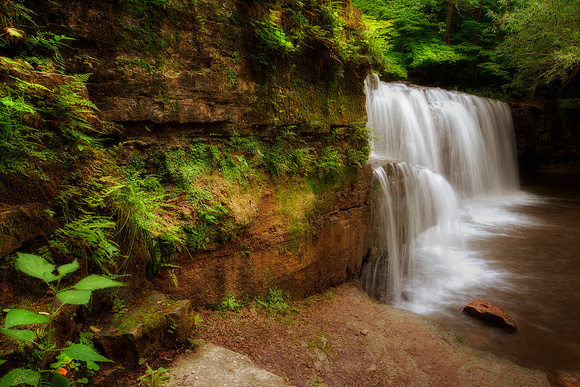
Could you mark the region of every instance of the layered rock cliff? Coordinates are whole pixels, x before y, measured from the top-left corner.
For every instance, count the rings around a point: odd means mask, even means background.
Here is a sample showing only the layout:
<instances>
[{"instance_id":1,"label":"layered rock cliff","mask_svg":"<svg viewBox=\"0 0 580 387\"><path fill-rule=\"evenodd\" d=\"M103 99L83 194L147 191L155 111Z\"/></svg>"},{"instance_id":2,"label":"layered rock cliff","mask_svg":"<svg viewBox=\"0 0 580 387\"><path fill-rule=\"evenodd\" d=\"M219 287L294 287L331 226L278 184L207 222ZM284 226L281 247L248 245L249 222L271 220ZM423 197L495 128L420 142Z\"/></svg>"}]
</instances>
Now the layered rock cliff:
<instances>
[{"instance_id":1,"label":"layered rock cliff","mask_svg":"<svg viewBox=\"0 0 580 387\"><path fill-rule=\"evenodd\" d=\"M25 186L31 196L18 205L38 208L33 217L42 224L19 231L11 226L2 242L4 256L19 247L31 251L48 246L56 260L72 258L76 251L55 248L77 224L88 216L117 223L102 229L113 239L107 251L80 241L75 246L85 255L107 259L86 264L118 274L129 273L134 286L143 286L146 275L161 290L180 298L187 297L199 303L219 302L229 292L238 296L264 294L270 288L280 288L297 297L336 284L357 273L368 250L369 203L371 170L363 165L368 152L364 105L363 81L370 64L361 57L348 54L357 44L360 15L351 5L309 2L290 8L285 2L218 1L147 1L122 0L57 2L42 0L27 5L36 13L35 22L53 32L75 38L54 62L75 74L91 74L86 84L87 96L98 108L99 132L102 147L68 165L56 162L58 173L46 173L48 167L42 163L44 184L28 180ZM11 183L5 197L18 196L19 185ZM15 181L17 173L3 175L3 182ZM40 195L47 183L55 191L48 195ZM141 217L137 205L149 205ZM157 208L152 195L161 191ZM26 213L17 221L26 224Z\"/></svg>"}]
</instances>

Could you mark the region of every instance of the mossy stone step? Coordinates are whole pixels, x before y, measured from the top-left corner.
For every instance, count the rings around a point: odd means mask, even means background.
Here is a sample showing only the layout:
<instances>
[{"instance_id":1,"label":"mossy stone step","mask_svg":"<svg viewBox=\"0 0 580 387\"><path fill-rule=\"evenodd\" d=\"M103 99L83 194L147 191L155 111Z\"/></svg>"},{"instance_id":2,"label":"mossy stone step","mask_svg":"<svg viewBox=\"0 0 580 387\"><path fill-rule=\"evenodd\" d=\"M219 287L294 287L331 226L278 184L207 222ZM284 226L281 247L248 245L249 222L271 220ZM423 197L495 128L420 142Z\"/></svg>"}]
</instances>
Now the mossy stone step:
<instances>
[{"instance_id":1,"label":"mossy stone step","mask_svg":"<svg viewBox=\"0 0 580 387\"><path fill-rule=\"evenodd\" d=\"M176 301L167 299L163 294L155 293L147 299L146 304L133 307L125 313L116 316L111 323L103 327L96 333L94 338L97 345L101 347L103 354L112 360L129 365L136 365L140 358L145 358L153 354L163 347L176 347L186 342L194 327L194 315L191 302L187 300Z\"/></svg>"}]
</instances>

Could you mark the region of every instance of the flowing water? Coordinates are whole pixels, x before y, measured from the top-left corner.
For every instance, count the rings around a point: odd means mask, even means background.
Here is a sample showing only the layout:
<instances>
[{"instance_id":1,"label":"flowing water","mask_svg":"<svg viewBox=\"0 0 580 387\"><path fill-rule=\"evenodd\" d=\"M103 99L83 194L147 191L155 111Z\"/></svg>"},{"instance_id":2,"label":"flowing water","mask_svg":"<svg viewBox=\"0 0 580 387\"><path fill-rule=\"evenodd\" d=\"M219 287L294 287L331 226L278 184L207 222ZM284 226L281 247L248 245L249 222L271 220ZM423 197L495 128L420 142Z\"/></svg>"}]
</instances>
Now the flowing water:
<instances>
[{"instance_id":1,"label":"flowing water","mask_svg":"<svg viewBox=\"0 0 580 387\"><path fill-rule=\"evenodd\" d=\"M366 82L368 119L374 135L370 162L374 165L373 237L374 245L370 262L364 268L360 283L368 293L382 301L443 321L473 346L501 355L523 366L543 369L552 374L561 371L580 372L580 212L579 188L561 179L544 183L536 176L520 188L511 115L508 105L498 101L437 89L383 83L372 75ZM504 308L517 322L519 331L512 335L499 332L466 317L461 313L461 306L477 299L484 299Z\"/></svg>"}]
</instances>

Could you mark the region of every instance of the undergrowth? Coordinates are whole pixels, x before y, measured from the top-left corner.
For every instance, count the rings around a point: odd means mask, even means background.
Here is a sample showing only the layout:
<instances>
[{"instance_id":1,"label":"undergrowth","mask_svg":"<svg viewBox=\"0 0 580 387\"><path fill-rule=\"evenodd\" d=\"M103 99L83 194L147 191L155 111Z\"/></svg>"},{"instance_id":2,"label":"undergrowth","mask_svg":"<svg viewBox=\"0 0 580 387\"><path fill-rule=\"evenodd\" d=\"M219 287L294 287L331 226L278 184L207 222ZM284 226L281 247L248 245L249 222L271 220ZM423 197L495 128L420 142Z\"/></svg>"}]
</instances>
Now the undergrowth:
<instances>
[{"instance_id":1,"label":"undergrowth","mask_svg":"<svg viewBox=\"0 0 580 387\"><path fill-rule=\"evenodd\" d=\"M380 73L396 73L400 71L386 54L391 46L389 32L390 23L379 21L371 17L363 18L349 2L307 0L302 2L273 1L268 4L268 10L264 12L263 16L251 22L254 32L255 44L250 56L256 70L275 69L292 55L325 55L332 66L340 73L344 64L371 68Z\"/></svg>"},{"instance_id":2,"label":"undergrowth","mask_svg":"<svg viewBox=\"0 0 580 387\"><path fill-rule=\"evenodd\" d=\"M299 247L299 240L308 236L317 212L327 206L330 194L336 187L349 181L349 176L360 167L368 155L367 131L359 128L348 134L340 134L335 130L326 137L326 146L312 147L300 135L295 126L281 127L279 133L274 139L234 133L228 137L196 139L185 144L156 153L142 153L134 152L123 168L130 180L144 182L144 189L148 188L153 192L157 186L170 187L166 202L179 204L170 212L175 233L172 239L177 243L184 242L188 251L215 249L218 244L240 238L258 214L257 205L262 193L262 186L268 182L280 193L276 195L280 215L288 222L288 230Z\"/></svg>"}]
</instances>

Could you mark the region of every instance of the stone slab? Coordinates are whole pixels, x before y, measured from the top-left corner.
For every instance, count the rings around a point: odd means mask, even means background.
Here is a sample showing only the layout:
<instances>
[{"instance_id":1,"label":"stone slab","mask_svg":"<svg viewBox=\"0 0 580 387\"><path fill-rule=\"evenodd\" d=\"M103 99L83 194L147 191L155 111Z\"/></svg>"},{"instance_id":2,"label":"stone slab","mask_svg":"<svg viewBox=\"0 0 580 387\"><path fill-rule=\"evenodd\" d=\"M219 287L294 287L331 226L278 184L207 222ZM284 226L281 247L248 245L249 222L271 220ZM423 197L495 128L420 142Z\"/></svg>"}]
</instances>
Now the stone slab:
<instances>
[{"instance_id":1,"label":"stone slab","mask_svg":"<svg viewBox=\"0 0 580 387\"><path fill-rule=\"evenodd\" d=\"M252 386L269 387L286 385L283 378L258 367L247 357L219 346L207 342L201 341L194 351L178 357L171 366L170 381L167 387L184 387L195 386L212 387L225 386L232 387L241 386L248 387Z\"/></svg>"}]
</instances>

